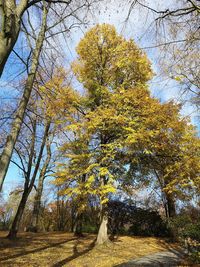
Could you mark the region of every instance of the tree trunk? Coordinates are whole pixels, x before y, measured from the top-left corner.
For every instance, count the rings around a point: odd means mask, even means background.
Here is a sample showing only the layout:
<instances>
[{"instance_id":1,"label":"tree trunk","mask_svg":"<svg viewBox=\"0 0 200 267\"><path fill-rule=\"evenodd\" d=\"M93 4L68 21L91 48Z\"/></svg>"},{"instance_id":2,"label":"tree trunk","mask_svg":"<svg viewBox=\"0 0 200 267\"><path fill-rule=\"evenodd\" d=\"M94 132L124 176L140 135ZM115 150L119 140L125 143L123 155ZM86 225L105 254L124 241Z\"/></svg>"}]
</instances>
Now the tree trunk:
<instances>
[{"instance_id":1,"label":"tree trunk","mask_svg":"<svg viewBox=\"0 0 200 267\"><path fill-rule=\"evenodd\" d=\"M28 188L25 188L25 189L22 196L20 203L18 207L17 212L16 214L13 222L11 228L7 237L10 239L12 239L16 238L18 230L19 230L19 226L23 215L27 200L29 195Z\"/></svg>"},{"instance_id":2,"label":"tree trunk","mask_svg":"<svg viewBox=\"0 0 200 267\"><path fill-rule=\"evenodd\" d=\"M20 29L20 18L17 13L15 2L12 0L6 1L8 0L0 0L0 78L8 58L18 38L19 33Z\"/></svg>"},{"instance_id":3,"label":"tree trunk","mask_svg":"<svg viewBox=\"0 0 200 267\"><path fill-rule=\"evenodd\" d=\"M39 218L41 203L41 199L43 190L43 186L44 176L40 176L39 178L38 185L36 193L34 200L34 206L32 215L31 219L31 223L28 229L28 231L34 232L38 232L39 228L38 222L39 224Z\"/></svg>"},{"instance_id":4,"label":"tree trunk","mask_svg":"<svg viewBox=\"0 0 200 267\"><path fill-rule=\"evenodd\" d=\"M31 222L30 226L28 230L32 232L38 232L39 228L38 222L39 224L39 217L40 213L41 201L43 189L43 185L45 177L45 175L51 159L51 145L48 139L46 147L47 151L47 157L44 164L39 176L38 184L36 193L34 201L34 206L32 215Z\"/></svg>"},{"instance_id":5,"label":"tree trunk","mask_svg":"<svg viewBox=\"0 0 200 267\"><path fill-rule=\"evenodd\" d=\"M76 214L75 219L74 230L73 228L74 232L74 235L77 236L83 236L82 230L83 218L83 213L81 210L80 212L77 206L76 209ZM86 174L83 174L81 179L82 183L85 183L86 179ZM78 202L78 203L82 204L85 200L81 195Z\"/></svg>"},{"instance_id":6,"label":"tree trunk","mask_svg":"<svg viewBox=\"0 0 200 267\"><path fill-rule=\"evenodd\" d=\"M77 212L75 223L74 228L74 234L75 236L79 236L79 237L83 236L82 230L83 218L83 213L81 213Z\"/></svg>"},{"instance_id":7,"label":"tree trunk","mask_svg":"<svg viewBox=\"0 0 200 267\"><path fill-rule=\"evenodd\" d=\"M71 232L74 232L76 220L76 206L73 199L72 198L71 205Z\"/></svg>"},{"instance_id":8,"label":"tree trunk","mask_svg":"<svg viewBox=\"0 0 200 267\"><path fill-rule=\"evenodd\" d=\"M108 216L107 212L104 212L102 216L101 221L100 227L98 233L96 244L99 245L106 243L109 241L108 234L108 226L107 228L108 220Z\"/></svg>"},{"instance_id":9,"label":"tree trunk","mask_svg":"<svg viewBox=\"0 0 200 267\"><path fill-rule=\"evenodd\" d=\"M104 204L100 203L100 216L101 222L100 227L98 233L96 244L99 245L106 243L109 241L108 234L108 225L107 227L108 221L108 209L107 204ZM107 183L107 181L105 177L103 175L101 178L101 183L102 185L106 185ZM104 143L106 142L103 142L103 138L101 136L101 143Z\"/></svg>"},{"instance_id":10,"label":"tree trunk","mask_svg":"<svg viewBox=\"0 0 200 267\"><path fill-rule=\"evenodd\" d=\"M17 140L21 127L28 102L30 97L34 82L37 69L38 68L39 58L43 43L45 37L46 25L47 14L47 10L48 9L44 8L42 25L41 28L36 44L33 54L31 69L29 74L25 85L24 92L20 101L19 106L16 112L15 117L15 118L12 124L10 133L7 137L7 139L4 148L0 157L0 192L1 192L3 184L9 165L15 144Z\"/></svg>"},{"instance_id":11,"label":"tree trunk","mask_svg":"<svg viewBox=\"0 0 200 267\"><path fill-rule=\"evenodd\" d=\"M19 31L19 26L18 29L16 33L12 34L12 36L11 37L7 36L3 36L2 32L1 34L0 32L0 78L2 74L6 63L9 56L12 51L13 48L16 41L18 37Z\"/></svg>"},{"instance_id":12,"label":"tree trunk","mask_svg":"<svg viewBox=\"0 0 200 267\"><path fill-rule=\"evenodd\" d=\"M171 181L166 181L163 177L165 176L161 173L159 174L154 168L154 171L160 185L162 193L162 199L165 211L166 217L168 219L175 216L176 214L175 201L172 194L167 193L163 191L163 187L164 189L168 184Z\"/></svg>"},{"instance_id":13,"label":"tree trunk","mask_svg":"<svg viewBox=\"0 0 200 267\"><path fill-rule=\"evenodd\" d=\"M174 199L172 194L167 194L166 192L166 204L167 216L167 220L169 228L168 227L169 231L169 233L170 237L174 240L172 241L177 241L178 234L175 228L171 227L170 224L170 219L174 218L176 214L175 200Z\"/></svg>"},{"instance_id":14,"label":"tree trunk","mask_svg":"<svg viewBox=\"0 0 200 267\"><path fill-rule=\"evenodd\" d=\"M172 195L170 194L166 194L167 205L168 217L169 218L171 218L175 216L176 214L175 202Z\"/></svg>"}]
</instances>

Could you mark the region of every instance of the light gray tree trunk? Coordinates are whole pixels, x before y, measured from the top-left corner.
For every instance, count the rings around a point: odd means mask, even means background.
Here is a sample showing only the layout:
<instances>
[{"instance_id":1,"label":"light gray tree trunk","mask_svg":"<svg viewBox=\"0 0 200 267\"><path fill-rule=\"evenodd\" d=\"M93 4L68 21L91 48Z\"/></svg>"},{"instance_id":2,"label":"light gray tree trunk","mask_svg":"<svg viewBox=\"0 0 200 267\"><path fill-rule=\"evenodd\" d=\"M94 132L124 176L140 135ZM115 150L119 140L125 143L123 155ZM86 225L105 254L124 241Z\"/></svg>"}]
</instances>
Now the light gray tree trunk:
<instances>
[{"instance_id":1,"label":"light gray tree trunk","mask_svg":"<svg viewBox=\"0 0 200 267\"><path fill-rule=\"evenodd\" d=\"M44 41L46 29L47 13L47 9L45 6L43 12L43 17L41 29L36 42L36 46L34 50L30 72L27 79L24 90L24 92L21 99L17 110L15 116L14 120L12 124L11 129L6 141L4 148L0 157L0 192L1 192L3 184L9 165L15 144L17 140L21 127L28 102L30 97L34 82L38 66L40 53L41 53L42 47Z\"/></svg>"},{"instance_id":2,"label":"light gray tree trunk","mask_svg":"<svg viewBox=\"0 0 200 267\"><path fill-rule=\"evenodd\" d=\"M96 244L99 245L101 245L105 243L109 242L108 231L108 225L107 227L108 221L108 216L107 212L104 211L104 207L103 209L101 218L101 222L100 227L98 233Z\"/></svg>"},{"instance_id":3,"label":"light gray tree trunk","mask_svg":"<svg viewBox=\"0 0 200 267\"><path fill-rule=\"evenodd\" d=\"M105 243L109 242L108 231L108 225L107 227L108 221L108 217L107 204L102 204L101 202L100 207L100 217L101 221L100 226L98 233L96 244L99 245L101 245ZM102 185L106 185L107 183L107 181L105 177L101 177L101 183ZM106 142L101 142L104 143Z\"/></svg>"}]
</instances>

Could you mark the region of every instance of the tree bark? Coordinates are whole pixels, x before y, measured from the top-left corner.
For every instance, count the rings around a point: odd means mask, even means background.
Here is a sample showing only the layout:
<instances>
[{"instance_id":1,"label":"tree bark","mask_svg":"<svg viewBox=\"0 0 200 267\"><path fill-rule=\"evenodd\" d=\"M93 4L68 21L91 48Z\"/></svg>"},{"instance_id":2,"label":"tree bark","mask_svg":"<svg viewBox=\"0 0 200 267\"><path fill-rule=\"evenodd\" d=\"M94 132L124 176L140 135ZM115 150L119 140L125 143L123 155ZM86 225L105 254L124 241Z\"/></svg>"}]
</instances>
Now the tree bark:
<instances>
[{"instance_id":1,"label":"tree bark","mask_svg":"<svg viewBox=\"0 0 200 267\"><path fill-rule=\"evenodd\" d=\"M0 33L0 78L2 74L6 63L9 56L12 51L13 48L15 44L19 34L19 31L20 27L17 27L16 32L13 33L11 37L7 36L4 37L2 33Z\"/></svg>"},{"instance_id":2,"label":"tree bark","mask_svg":"<svg viewBox=\"0 0 200 267\"><path fill-rule=\"evenodd\" d=\"M164 188L168 185L169 181L165 181L164 177L163 179L163 174L161 174L159 175L157 171L154 168L154 171L160 185L163 196L162 199L164 206L166 217L168 219L175 216L176 215L176 211L175 202L173 195L165 192L164 193L163 188Z\"/></svg>"},{"instance_id":3,"label":"tree bark","mask_svg":"<svg viewBox=\"0 0 200 267\"><path fill-rule=\"evenodd\" d=\"M82 230L83 220L83 211L80 211L78 207L76 207L76 211L75 222L73 232L74 230L74 235L77 236L83 236ZM85 183L86 179L86 174L83 174L81 178L82 183ZM80 203L80 204L86 200L81 196L80 195L78 203Z\"/></svg>"},{"instance_id":4,"label":"tree bark","mask_svg":"<svg viewBox=\"0 0 200 267\"><path fill-rule=\"evenodd\" d=\"M46 149L47 147L47 157L43 166L42 170L41 170L38 182L37 190L35 195L33 212L32 215L30 227L29 227L28 231L34 232L38 232L39 228L39 224L38 226L39 221L40 209L41 205L41 201L43 190L43 185L45 177L46 172L51 159L51 152L50 143L47 142Z\"/></svg>"},{"instance_id":5,"label":"tree bark","mask_svg":"<svg viewBox=\"0 0 200 267\"><path fill-rule=\"evenodd\" d=\"M105 212L105 207L103 207L102 212L100 228L99 229L96 243L97 245L101 245L105 243L109 242L108 231L108 225L107 227L108 221L108 214L106 210Z\"/></svg>"},{"instance_id":6,"label":"tree bark","mask_svg":"<svg viewBox=\"0 0 200 267\"><path fill-rule=\"evenodd\" d=\"M4 67L9 56L17 40L19 34L20 28L20 22L21 18L20 18L16 8L16 5L14 0L8 0L10 1L4 0L0 0L0 77L1 77Z\"/></svg>"},{"instance_id":7,"label":"tree bark","mask_svg":"<svg viewBox=\"0 0 200 267\"><path fill-rule=\"evenodd\" d=\"M168 218L172 218L176 215L176 211L175 202L172 195L170 194L166 194L167 205L168 217Z\"/></svg>"},{"instance_id":8,"label":"tree bark","mask_svg":"<svg viewBox=\"0 0 200 267\"><path fill-rule=\"evenodd\" d=\"M83 220L83 213L77 212L75 221L74 230L74 234L75 236L79 236L79 237L83 236L82 228Z\"/></svg>"},{"instance_id":9,"label":"tree bark","mask_svg":"<svg viewBox=\"0 0 200 267\"><path fill-rule=\"evenodd\" d=\"M107 204L104 204L100 203L100 217L101 221L100 226L98 233L96 244L99 245L103 245L101 244L107 243L109 242L108 231L108 209ZM101 183L102 185L106 185L107 184L107 180L106 177L103 176L99 179L101 179ZM101 143L103 144L107 143L102 140L105 138L101 137Z\"/></svg>"},{"instance_id":10,"label":"tree bark","mask_svg":"<svg viewBox=\"0 0 200 267\"><path fill-rule=\"evenodd\" d=\"M34 82L38 66L40 53L42 49L42 46L44 41L46 29L47 13L47 9L48 8L44 7L42 24L41 28L36 44L33 54L31 69L29 74L25 85L24 92L20 101L19 106L15 115L15 118L12 124L11 128L10 133L7 137L7 139L2 153L0 157L0 192L1 192L3 184L9 165L15 144L17 140L21 127L28 102L30 97Z\"/></svg>"},{"instance_id":11,"label":"tree bark","mask_svg":"<svg viewBox=\"0 0 200 267\"><path fill-rule=\"evenodd\" d=\"M32 214L30 228L29 226L28 231L33 232L37 232L39 231L39 227L38 222L39 224L39 218L41 203L41 199L43 190L43 186L44 176L42 176L40 175L38 183L38 185L34 200L34 205L33 212Z\"/></svg>"},{"instance_id":12,"label":"tree bark","mask_svg":"<svg viewBox=\"0 0 200 267\"><path fill-rule=\"evenodd\" d=\"M13 222L11 228L7 237L10 239L12 239L16 238L17 233L19 229L19 227L24 211L28 197L29 193L28 192L28 188L25 188L25 189L22 196L20 203L18 207L17 212L16 214Z\"/></svg>"}]
</instances>

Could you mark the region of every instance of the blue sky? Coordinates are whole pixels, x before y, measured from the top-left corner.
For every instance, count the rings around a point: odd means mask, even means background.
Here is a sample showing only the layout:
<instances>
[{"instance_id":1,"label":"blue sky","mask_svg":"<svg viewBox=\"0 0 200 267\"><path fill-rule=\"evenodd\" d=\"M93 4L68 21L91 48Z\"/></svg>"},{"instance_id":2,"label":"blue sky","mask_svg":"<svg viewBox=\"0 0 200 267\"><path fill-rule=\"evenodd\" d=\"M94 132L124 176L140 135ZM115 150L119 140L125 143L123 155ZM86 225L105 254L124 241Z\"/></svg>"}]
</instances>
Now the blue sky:
<instances>
[{"instance_id":1,"label":"blue sky","mask_svg":"<svg viewBox=\"0 0 200 267\"><path fill-rule=\"evenodd\" d=\"M56 39L52 40L59 48L63 56L63 62L67 65L76 58L75 47L86 31L97 23L109 23L114 25L119 33L123 35L127 38L133 38L141 48L152 46L156 43L155 36L151 32L152 26L153 28L152 22L154 18L148 11L144 11L144 9L135 9L131 14L127 24L125 21L128 12L126 6L119 7L119 2L113 0L108 3L106 10L104 6L100 6L95 9L88 18L90 26L72 30L70 35L66 39L61 36L57 36ZM159 67L157 63L159 55L159 49L144 49L152 63L154 71L157 74L151 82L150 86L152 93L152 95L158 98L162 101L166 101L172 99L180 100L180 93L177 82L173 81L161 76ZM21 64L14 55L11 55L8 62L0 83L1 90L0 95L0 101L3 101L4 98L8 97L12 100L18 93L14 87L18 81L17 75L21 69ZM4 185L4 192L7 193L16 186L24 181L22 180L18 168L11 163ZM192 122L199 127L198 115L194 107L188 103L183 107L182 114L185 116L190 115ZM20 37L15 48L22 54L26 56L26 49L21 49L24 44L24 39ZM148 2L152 5L159 5L165 7L162 5L170 5L172 1L152 1L152 0Z\"/></svg>"}]
</instances>

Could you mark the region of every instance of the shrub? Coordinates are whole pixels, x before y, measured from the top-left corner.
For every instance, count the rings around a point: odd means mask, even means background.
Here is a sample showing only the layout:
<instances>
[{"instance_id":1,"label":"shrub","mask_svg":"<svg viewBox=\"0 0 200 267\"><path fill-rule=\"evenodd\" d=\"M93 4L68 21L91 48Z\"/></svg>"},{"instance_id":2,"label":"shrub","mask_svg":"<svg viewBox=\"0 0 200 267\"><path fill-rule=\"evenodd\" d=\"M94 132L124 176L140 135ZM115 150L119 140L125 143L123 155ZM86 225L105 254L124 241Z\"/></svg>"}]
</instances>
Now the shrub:
<instances>
[{"instance_id":1,"label":"shrub","mask_svg":"<svg viewBox=\"0 0 200 267\"><path fill-rule=\"evenodd\" d=\"M110 201L108 206L109 222L108 226L110 231L113 235L118 234L127 234L145 236L167 236L168 234L167 225L162 219L158 212L150 209L145 209L139 208L126 202L122 202L117 200L113 201Z\"/></svg>"}]
</instances>

